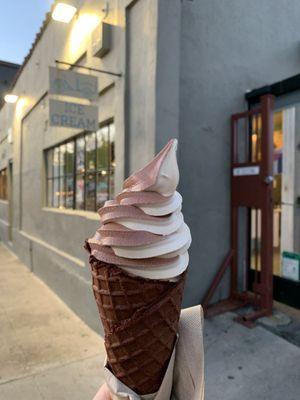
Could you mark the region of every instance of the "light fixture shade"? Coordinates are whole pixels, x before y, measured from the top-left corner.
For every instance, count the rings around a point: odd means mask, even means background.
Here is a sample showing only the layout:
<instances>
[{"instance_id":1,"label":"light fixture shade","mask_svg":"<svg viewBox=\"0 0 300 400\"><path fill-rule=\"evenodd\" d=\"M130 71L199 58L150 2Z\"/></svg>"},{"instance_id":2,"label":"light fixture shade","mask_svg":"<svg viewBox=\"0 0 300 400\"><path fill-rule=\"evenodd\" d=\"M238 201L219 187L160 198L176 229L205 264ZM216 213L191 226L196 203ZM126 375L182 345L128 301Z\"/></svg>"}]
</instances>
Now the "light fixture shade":
<instances>
[{"instance_id":1,"label":"light fixture shade","mask_svg":"<svg viewBox=\"0 0 300 400\"><path fill-rule=\"evenodd\" d=\"M18 100L18 96L13 94L6 94L4 97L5 102L8 103L14 104Z\"/></svg>"},{"instance_id":2,"label":"light fixture shade","mask_svg":"<svg viewBox=\"0 0 300 400\"><path fill-rule=\"evenodd\" d=\"M77 10L75 6L73 6L66 3L60 2L55 5L55 6L52 13L52 18L57 21L65 23L69 23L71 21Z\"/></svg>"}]
</instances>

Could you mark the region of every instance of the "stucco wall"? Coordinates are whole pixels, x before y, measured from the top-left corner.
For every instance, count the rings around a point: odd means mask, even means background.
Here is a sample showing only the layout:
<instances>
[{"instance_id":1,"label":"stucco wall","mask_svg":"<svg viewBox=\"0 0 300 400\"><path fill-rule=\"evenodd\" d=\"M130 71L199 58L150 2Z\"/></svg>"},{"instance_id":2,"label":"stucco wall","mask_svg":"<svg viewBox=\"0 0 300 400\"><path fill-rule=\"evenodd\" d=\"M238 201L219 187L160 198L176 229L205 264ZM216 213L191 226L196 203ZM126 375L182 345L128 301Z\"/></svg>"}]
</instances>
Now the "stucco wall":
<instances>
[{"instance_id":1,"label":"stucco wall","mask_svg":"<svg viewBox=\"0 0 300 400\"><path fill-rule=\"evenodd\" d=\"M300 57L299 47L300 39L299 23L300 11L299 2L295 0L288 1L280 0L271 3L267 0L255 0L250 2L246 0L196 0L192 2L186 0L182 2L180 97L180 154L181 178L180 189L184 199L184 214L192 232L193 240L191 251L190 270L185 295L185 305L200 302L229 248L230 222L229 202L230 196L229 175L230 151L230 115L246 108L244 97L246 90L266 85L299 73ZM225 294L226 289L224 284L217 294L219 298Z\"/></svg>"},{"instance_id":2,"label":"stucco wall","mask_svg":"<svg viewBox=\"0 0 300 400\"><path fill-rule=\"evenodd\" d=\"M113 25L112 51L101 60L92 59L89 40L84 40L71 50L69 46L75 22L67 25L50 22L14 89L27 99L15 107L5 105L0 114L0 153L6 145L6 156L0 161L1 167L13 158L13 248L32 270L40 276L83 318L93 327L98 327L90 283L89 270L84 267L87 258L82 248L82 241L98 227L98 217L96 213L54 210L45 207L43 150L76 134L72 129L53 129L48 126L48 68L57 58L74 63L87 48L86 65L122 73L121 79L99 74L99 122L114 117L116 129L116 191L120 189L124 176L142 165L172 137L179 137L179 163L181 178L179 189L184 198L183 211L193 237L189 275L185 293L185 305L199 303L229 248L229 204L230 114L247 108L244 99L245 91L273 82L298 73L300 62L299 44L300 40L299 22L300 8L297 0L279 0L270 7L270 1L222 0L117 0L109 2L110 8L106 21ZM84 1L84 11L100 13L105 2L100 0ZM0 204L0 219L8 221L6 204ZM9 127L13 128L13 147L6 142ZM224 283L215 298L221 298L227 291ZM0 224L0 235L8 227Z\"/></svg>"},{"instance_id":3,"label":"stucco wall","mask_svg":"<svg viewBox=\"0 0 300 400\"><path fill-rule=\"evenodd\" d=\"M154 149L154 82L156 62L156 18L157 2L150 0L113 0L109 2L109 12L104 21L112 25L112 49L102 60L92 57L90 34L84 35L85 24L79 31L77 25L81 15L98 15L99 21L103 18L104 0L94 0L83 2L78 0L77 4L82 6L79 15L68 25L50 21L18 80L14 90L21 97L16 106L5 105L0 112L0 140L1 168L7 166L10 158L13 162L13 227L12 244L8 243L9 225L9 208L7 203L0 201L0 239L11 246L21 260L53 289L93 328L98 329L99 325L94 299L92 294L90 273L87 263L87 254L83 248L84 239L92 235L99 225L99 217L97 213L74 210L59 210L46 207L45 196L46 192L45 179L44 150L81 132L74 129L49 127L48 117L48 66L55 66L55 59L74 63L85 53L80 65L121 73L121 78L95 73L99 83L99 98L94 102L99 107L99 123L113 118L116 130L115 145L116 160L115 183L116 191L120 190L125 174L125 158L130 169L136 168L152 156ZM11 127L13 135L13 145L7 143L7 134ZM140 50L144 52L145 68L141 68ZM130 96L130 106L125 110L125 96ZM125 147L125 136L130 139L131 149ZM127 37L125 27L130 22L130 33ZM128 117L131 128L126 130L125 121ZM90 73L83 69L76 69L81 73ZM136 80L136 74L140 68L140 78ZM127 82L125 72L131 77Z\"/></svg>"},{"instance_id":4,"label":"stucco wall","mask_svg":"<svg viewBox=\"0 0 300 400\"><path fill-rule=\"evenodd\" d=\"M155 82L154 84L156 69L156 35L157 5L157 1L142 0L133 2L126 10L126 95L125 101L126 113L126 145L127 157L126 174L128 175L134 171L141 168L147 161L150 161L154 153L155 99Z\"/></svg>"},{"instance_id":5,"label":"stucco wall","mask_svg":"<svg viewBox=\"0 0 300 400\"><path fill-rule=\"evenodd\" d=\"M14 165L13 186L14 210L13 233L13 249L22 260L53 289L88 323L96 330L99 325L90 283L90 274L87 264L87 255L83 248L84 239L90 236L99 225L99 219L96 213L67 210L56 210L45 207L45 178L44 149L61 142L76 135L80 131L73 129L49 127L48 114L48 65L55 65L54 60L57 59L73 63L85 52L87 54L81 64L94 67L118 72L115 59L118 49L116 43L121 32L114 29L112 39L114 50L101 60L92 57L89 34L77 33L76 18L69 26L51 21L42 36L16 84L15 91L23 94L24 101L19 103L15 108L13 117L10 123L13 128L13 159ZM96 103L99 107L99 123L113 117L118 128L116 139L116 150L118 162L116 174L117 187L123 179L123 112L118 110L118 103L115 99L115 92L123 93L124 88L119 83L117 78L95 73L98 78L100 95ZM104 2L94 0L85 4L79 13L98 15L100 20ZM117 25L118 12L117 1L110 2L111 9L106 21ZM86 73L85 69L79 72Z\"/></svg>"}]
</instances>

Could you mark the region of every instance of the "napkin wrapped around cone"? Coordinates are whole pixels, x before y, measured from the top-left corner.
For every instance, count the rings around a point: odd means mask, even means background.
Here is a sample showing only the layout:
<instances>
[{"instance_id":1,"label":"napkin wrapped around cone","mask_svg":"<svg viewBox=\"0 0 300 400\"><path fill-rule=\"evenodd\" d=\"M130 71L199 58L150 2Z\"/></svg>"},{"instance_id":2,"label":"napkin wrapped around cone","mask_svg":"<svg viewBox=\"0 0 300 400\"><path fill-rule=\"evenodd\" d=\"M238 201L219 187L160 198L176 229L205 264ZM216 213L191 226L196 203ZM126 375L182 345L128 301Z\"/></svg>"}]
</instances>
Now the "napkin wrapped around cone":
<instances>
[{"instance_id":1,"label":"napkin wrapped around cone","mask_svg":"<svg viewBox=\"0 0 300 400\"><path fill-rule=\"evenodd\" d=\"M181 311L178 332L178 338L162 383L157 393L152 396L139 396L115 377L105 365L104 372L105 380L111 392L112 400L187 400L204 400L204 360L203 337L203 314L202 307L199 305Z\"/></svg>"},{"instance_id":2,"label":"napkin wrapped around cone","mask_svg":"<svg viewBox=\"0 0 300 400\"><path fill-rule=\"evenodd\" d=\"M176 157L177 141L173 138L147 166L131 176L124 182L123 191L113 200L107 201L99 211L101 226L92 238L86 241L86 247L90 254L90 265L92 274L94 294L105 333L105 344L107 355L107 367L114 376L138 395L151 395L159 390L173 353L177 335L185 277L188 264L188 249L191 242L190 231L184 221L181 211L182 198L176 190L178 183L179 175Z\"/></svg>"}]
</instances>

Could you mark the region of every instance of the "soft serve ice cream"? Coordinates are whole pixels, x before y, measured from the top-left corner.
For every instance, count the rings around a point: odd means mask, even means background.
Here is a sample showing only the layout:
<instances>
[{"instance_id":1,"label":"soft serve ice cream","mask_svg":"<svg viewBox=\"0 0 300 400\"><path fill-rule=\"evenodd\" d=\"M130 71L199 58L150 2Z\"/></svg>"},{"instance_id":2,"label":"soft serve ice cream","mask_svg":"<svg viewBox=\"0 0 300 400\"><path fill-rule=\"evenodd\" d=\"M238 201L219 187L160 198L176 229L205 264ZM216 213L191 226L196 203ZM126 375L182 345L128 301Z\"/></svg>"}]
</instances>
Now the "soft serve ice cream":
<instances>
[{"instance_id":1,"label":"soft serve ice cream","mask_svg":"<svg viewBox=\"0 0 300 400\"><path fill-rule=\"evenodd\" d=\"M88 240L91 253L97 260L116 265L131 275L152 279L163 279L173 281L187 269L189 259L188 254L188 249L191 243L191 237L189 229L185 222L181 211L182 205L182 197L176 190L179 180L179 174L176 156L177 140L172 138L168 143L147 166L130 176L124 183L122 192L113 200L108 200L99 211L102 226L98 229L94 237Z\"/></svg>"},{"instance_id":2,"label":"soft serve ice cream","mask_svg":"<svg viewBox=\"0 0 300 400\"><path fill-rule=\"evenodd\" d=\"M99 211L101 226L92 238L87 241L86 247L90 254L89 260L92 274L93 291L104 330L104 340L107 356L107 363L105 369L105 378L115 399L127 397L133 399L155 399L161 388L165 394L164 398L171 398L171 381L165 377L171 376L175 357L177 335L188 260L188 251L191 241L190 231L185 222L181 211L182 203L181 195L176 191L179 179L179 173L176 157L177 141L173 138L148 165L128 178L124 183L122 192L113 200L107 201ZM119 398L118 393L123 393ZM133 390L136 396L132 396Z\"/></svg>"}]
</instances>

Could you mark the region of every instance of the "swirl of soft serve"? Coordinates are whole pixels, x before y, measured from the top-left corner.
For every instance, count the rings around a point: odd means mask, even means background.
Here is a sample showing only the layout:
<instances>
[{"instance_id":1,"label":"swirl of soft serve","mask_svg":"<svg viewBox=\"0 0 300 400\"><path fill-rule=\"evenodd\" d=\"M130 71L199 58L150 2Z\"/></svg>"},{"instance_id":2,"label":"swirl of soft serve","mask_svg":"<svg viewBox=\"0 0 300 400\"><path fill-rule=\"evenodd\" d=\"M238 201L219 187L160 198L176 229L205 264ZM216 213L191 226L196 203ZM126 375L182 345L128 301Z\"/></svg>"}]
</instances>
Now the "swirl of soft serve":
<instances>
[{"instance_id":1,"label":"swirl of soft serve","mask_svg":"<svg viewBox=\"0 0 300 400\"><path fill-rule=\"evenodd\" d=\"M131 274L150 279L165 279L174 280L186 270L189 261L188 252L191 242L190 230L184 221L181 210L182 204L182 197L176 190L179 180L179 174L176 155L177 145L177 139L172 139L167 144L155 157L151 162L142 169L130 176L124 183L122 192L113 200L106 201L103 207L99 209L100 218L102 225L92 238L88 240L92 255L96 258L107 263L114 264Z\"/></svg>"}]
</instances>

